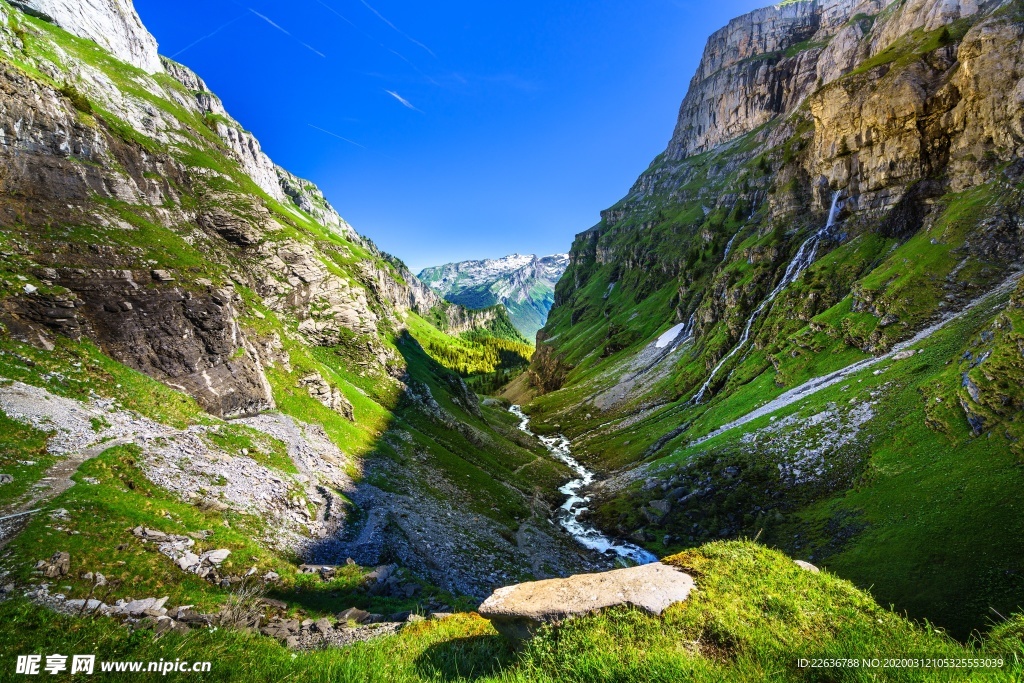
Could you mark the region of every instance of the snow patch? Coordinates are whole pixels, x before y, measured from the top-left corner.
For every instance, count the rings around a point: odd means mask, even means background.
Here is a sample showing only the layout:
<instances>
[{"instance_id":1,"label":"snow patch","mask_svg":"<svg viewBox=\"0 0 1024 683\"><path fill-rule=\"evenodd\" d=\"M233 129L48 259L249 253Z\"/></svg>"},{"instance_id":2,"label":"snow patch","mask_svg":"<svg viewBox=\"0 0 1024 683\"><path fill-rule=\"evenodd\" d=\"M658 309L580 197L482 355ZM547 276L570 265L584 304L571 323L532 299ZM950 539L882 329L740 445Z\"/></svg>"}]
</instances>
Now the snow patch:
<instances>
[{"instance_id":1,"label":"snow patch","mask_svg":"<svg viewBox=\"0 0 1024 683\"><path fill-rule=\"evenodd\" d=\"M659 337L655 344L656 348L665 348L675 340L686 326L686 323L679 323L668 330Z\"/></svg>"}]
</instances>

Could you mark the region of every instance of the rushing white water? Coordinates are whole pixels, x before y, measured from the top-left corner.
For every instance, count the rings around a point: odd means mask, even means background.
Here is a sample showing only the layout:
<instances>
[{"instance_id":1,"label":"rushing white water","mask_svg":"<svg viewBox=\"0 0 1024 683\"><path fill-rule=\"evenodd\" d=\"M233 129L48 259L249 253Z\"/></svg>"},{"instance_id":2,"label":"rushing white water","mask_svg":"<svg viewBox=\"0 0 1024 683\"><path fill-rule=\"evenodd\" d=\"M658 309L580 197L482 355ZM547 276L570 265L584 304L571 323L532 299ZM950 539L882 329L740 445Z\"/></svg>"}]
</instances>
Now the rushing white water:
<instances>
[{"instance_id":1,"label":"rushing white water","mask_svg":"<svg viewBox=\"0 0 1024 683\"><path fill-rule=\"evenodd\" d=\"M742 226L738 232L730 239L726 246L722 261L724 263L727 259L731 251L733 244L735 240L743 230Z\"/></svg>"},{"instance_id":2,"label":"rushing white water","mask_svg":"<svg viewBox=\"0 0 1024 683\"><path fill-rule=\"evenodd\" d=\"M583 495L583 491L594 481L594 473L589 471L571 455L569 439L560 434L549 436L537 436L529 428L529 419L518 405L512 405L508 411L520 419L519 429L524 432L537 437L555 458L567 465L577 474L578 478L571 480L558 490L568 497L558 511L558 521L582 546L600 552L614 554L640 564L647 564L659 561L656 556L640 547L626 542L615 542L597 529L580 521L579 517L587 508L589 496Z\"/></svg>"},{"instance_id":3,"label":"rushing white water","mask_svg":"<svg viewBox=\"0 0 1024 683\"><path fill-rule=\"evenodd\" d=\"M781 291L796 281L803 272L814 262L821 240L833 226L840 204L840 194L837 190L833 195L829 215L825 226L802 243L786 270L783 277L778 284L755 309L748 319L742 334L738 342L727 355L720 360L693 399L693 404L701 402L718 372L749 340L753 325L765 309L771 304Z\"/></svg>"}]
</instances>

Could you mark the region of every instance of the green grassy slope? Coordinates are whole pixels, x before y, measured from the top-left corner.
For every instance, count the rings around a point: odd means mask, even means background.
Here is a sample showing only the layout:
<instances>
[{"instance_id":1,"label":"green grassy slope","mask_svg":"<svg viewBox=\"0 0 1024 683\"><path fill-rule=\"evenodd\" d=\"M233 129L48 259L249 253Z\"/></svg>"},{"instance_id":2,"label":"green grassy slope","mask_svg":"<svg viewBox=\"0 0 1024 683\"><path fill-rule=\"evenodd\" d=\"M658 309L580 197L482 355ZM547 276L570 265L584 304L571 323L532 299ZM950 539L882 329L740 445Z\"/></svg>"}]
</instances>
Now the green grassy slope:
<instances>
[{"instance_id":1,"label":"green grassy slope","mask_svg":"<svg viewBox=\"0 0 1024 683\"><path fill-rule=\"evenodd\" d=\"M558 629L548 629L517 651L473 613L407 626L399 635L341 650L291 654L270 640L239 632L203 631L154 639L144 631L129 636L123 629L108 629L105 620L43 619L38 611L17 602L0 605L0 617L22 623L22 629L0 633L3 652L77 652L85 647L101 660L123 661L127 650L138 660L212 661L212 669L203 681L268 681L295 678L312 681L540 681L584 683L600 681L759 681L763 680L918 681L1015 680L1024 664L1017 621L1004 624L986 641L962 646L926 625L912 623L878 606L869 596L833 575L804 572L784 556L750 543L716 543L667 560L695 575L699 588L687 602L670 607L660 619L624 608L572 621ZM870 668L859 661L885 658L990 659L1003 664L986 669L976 664L956 668ZM858 667L801 669L799 659L856 659ZM107 680L129 680L126 675L108 675Z\"/></svg>"}]
</instances>

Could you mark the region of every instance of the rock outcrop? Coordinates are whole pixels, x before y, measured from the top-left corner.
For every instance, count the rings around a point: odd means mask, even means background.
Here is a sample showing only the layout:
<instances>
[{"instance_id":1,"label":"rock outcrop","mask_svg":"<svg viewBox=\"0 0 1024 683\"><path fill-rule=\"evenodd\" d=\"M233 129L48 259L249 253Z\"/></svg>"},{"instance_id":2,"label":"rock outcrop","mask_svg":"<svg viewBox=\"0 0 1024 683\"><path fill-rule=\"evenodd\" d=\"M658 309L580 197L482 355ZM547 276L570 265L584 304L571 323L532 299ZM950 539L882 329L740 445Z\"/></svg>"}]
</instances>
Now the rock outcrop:
<instances>
[{"instance_id":1,"label":"rock outcrop","mask_svg":"<svg viewBox=\"0 0 1024 683\"><path fill-rule=\"evenodd\" d=\"M56 24L65 30L79 37L92 40L107 49L120 60L152 74L164 71L157 50L157 42L144 26L134 8L132 0L11 0L11 4L33 15Z\"/></svg>"},{"instance_id":2,"label":"rock outcrop","mask_svg":"<svg viewBox=\"0 0 1024 683\"><path fill-rule=\"evenodd\" d=\"M676 568L659 563L593 574L581 574L562 579L552 579L515 585L497 589L478 609L481 616L489 619L497 630L507 637L514 639L530 638L541 625L553 624L616 606L631 606L653 615L660 615L672 604L686 600L695 585L692 577Z\"/></svg>"}]
</instances>

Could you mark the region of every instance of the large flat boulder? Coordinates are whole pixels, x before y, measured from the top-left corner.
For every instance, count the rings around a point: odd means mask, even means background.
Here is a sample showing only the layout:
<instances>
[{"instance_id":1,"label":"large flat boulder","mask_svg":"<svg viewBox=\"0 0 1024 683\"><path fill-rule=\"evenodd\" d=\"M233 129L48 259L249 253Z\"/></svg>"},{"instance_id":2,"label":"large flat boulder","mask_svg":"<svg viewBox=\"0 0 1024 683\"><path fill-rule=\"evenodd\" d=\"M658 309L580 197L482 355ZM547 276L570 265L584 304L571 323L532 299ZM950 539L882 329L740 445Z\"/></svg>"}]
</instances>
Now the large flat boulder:
<instances>
[{"instance_id":1,"label":"large flat boulder","mask_svg":"<svg viewBox=\"0 0 1024 683\"><path fill-rule=\"evenodd\" d=\"M575 575L564 579L553 579L519 584L498 589L479 607L479 613L491 621L496 630L511 639L525 639L531 637L538 627L544 624L559 623L567 619L622 605L630 605L653 615L660 615L669 605L686 600L695 584L691 576L673 567L659 563L645 565L600 573Z\"/></svg>"}]
</instances>

